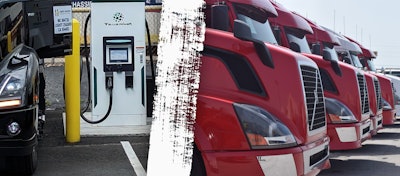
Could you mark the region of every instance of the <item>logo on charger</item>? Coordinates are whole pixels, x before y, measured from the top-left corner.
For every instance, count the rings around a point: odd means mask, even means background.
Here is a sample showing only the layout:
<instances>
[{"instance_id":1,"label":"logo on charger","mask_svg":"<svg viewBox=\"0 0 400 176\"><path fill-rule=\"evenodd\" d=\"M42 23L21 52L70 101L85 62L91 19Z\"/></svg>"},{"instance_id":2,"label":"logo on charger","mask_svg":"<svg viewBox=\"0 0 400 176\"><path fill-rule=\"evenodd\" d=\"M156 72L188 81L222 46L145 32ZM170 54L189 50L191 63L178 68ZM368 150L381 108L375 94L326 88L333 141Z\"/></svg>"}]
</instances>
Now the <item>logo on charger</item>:
<instances>
[{"instance_id":1,"label":"logo on charger","mask_svg":"<svg viewBox=\"0 0 400 176\"><path fill-rule=\"evenodd\" d=\"M115 14L114 12L112 19L113 17L113 23L103 23L107 26L125 26L132 25L132 23L130 22L126 23L125 21L124 23L125 16L124 14L120 12L116 12Z\"/></svg>"},{"instance_id":2,"label":"logo on charger","mask_svg":"<svg viewBox=\"0 0 400 176\"><path fill-rule=\"evenodd\" d=\"M113 17L114 21L118 23L122 21L124 19L124 15L122 13L118 12L116 13L115 13Z\"/></svg>"}]
</instances>

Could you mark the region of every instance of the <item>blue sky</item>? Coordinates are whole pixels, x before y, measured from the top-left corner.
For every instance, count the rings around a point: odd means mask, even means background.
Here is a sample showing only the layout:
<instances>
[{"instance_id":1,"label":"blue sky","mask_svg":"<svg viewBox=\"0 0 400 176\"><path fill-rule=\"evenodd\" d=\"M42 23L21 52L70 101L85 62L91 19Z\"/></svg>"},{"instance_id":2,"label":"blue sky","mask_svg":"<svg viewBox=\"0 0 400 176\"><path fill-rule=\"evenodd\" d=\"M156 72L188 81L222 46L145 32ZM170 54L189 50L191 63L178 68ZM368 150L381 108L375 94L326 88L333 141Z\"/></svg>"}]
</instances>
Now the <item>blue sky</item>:
<instances>
[{"instance_id":1,"label":"blue sky","mask_svg":"<svg viewBox=\"0 0 400 176\"><path fill-rule=\"evenodd\" d=\"M400 20L398 20L400 16L400 1L396 0L375 1L357 0L300 0L275 0L290 10L297 12L320 25L327 27L354 39L359 42L364 46L378 52L378 57L374 61L377 68L386 67L400 67Z\"/></svg>"}]
</instances>

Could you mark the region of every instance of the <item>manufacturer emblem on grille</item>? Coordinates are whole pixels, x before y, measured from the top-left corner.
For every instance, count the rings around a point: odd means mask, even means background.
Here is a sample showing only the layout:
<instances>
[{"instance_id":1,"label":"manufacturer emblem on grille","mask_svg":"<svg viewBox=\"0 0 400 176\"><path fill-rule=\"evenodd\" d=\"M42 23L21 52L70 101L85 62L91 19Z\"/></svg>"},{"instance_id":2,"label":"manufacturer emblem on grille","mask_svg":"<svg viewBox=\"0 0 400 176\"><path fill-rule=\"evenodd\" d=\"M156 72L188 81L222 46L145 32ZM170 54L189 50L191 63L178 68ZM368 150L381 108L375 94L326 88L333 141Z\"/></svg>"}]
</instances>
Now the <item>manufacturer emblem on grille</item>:
<instances>
[{"instance_id":1,"label":"manufacturer emblem on grille","mask_svg":"<svg viewBox=\"0 0 400 176\"><path fill-rule=\"evenodd\" d=\"M319 103L318 96L318 92L317 87L316 87L313 93L314 93L314 98L315 98L314 102L315 104Z\"/></svg>"}]
</instances>

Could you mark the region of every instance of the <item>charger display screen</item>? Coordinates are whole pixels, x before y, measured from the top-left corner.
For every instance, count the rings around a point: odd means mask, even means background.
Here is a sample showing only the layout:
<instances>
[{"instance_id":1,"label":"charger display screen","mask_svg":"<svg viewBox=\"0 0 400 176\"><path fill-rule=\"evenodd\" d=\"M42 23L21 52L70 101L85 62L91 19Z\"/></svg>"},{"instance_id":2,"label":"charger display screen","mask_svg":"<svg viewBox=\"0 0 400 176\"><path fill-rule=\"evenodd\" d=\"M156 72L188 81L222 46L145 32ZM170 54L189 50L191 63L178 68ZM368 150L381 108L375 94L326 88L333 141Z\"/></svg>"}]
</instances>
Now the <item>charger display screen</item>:
<instances>
[{"instance_id":1,"label":"charger display screen","mask_svg":"<svg viewBox=\"0 0 400 176\"><path fill-rule=\"evenodd\" d=\"M103 37L103 70L106 72L120 72L135 71L135 52L134 37L132 36L115 36L113 37Z\"/></svg>"},{"instance_id":2,"label":"charger display screen","mask_svg":"<svg viewBox=\"0 0 400 176\"><path fill-rule=\"evenodd\" d=\"M112 63L119 63L128 62L128 48L110 48L109 51L109 62Z\"/></svg>"}]
</instances>

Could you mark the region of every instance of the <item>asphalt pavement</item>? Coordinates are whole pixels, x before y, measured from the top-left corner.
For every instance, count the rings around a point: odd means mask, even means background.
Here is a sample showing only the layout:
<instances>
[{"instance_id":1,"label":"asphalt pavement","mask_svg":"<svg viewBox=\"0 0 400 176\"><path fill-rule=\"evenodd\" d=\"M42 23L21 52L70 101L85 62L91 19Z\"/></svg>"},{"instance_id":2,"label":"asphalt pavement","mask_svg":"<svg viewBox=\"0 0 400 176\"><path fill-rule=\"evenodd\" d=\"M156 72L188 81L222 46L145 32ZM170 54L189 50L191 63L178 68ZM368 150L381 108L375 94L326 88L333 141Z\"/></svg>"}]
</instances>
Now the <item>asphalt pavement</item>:
<instances>
[{"instance_id":1,"label":"asphalt pavement","mask_svg":"<svg viewBox=\"0 0 400 176\"><path fill-rule=\"evenodd\" d=\"M46 88L46 121L43 138L39 143L38 158L39 164L34 176L52 176L56 175L61 176L108 176L112 175L125 176L135 176L136 173L121 142L128 142L135 152L143 168L147 169L147 156L149 145L149 135L99 136L81 136L80 142L71 144L66 142L64 134L62 115L65 111L65 106L63 90L64 70L63 59L47 59L45 70ZM87 99L87 81L86 66L83 65L81 89L81 107L85 106Z\"/></svg>"},{"instance_id":2,"label":"asphalt pavement","mask_svg":"<svg viewBox=\"0 0 400 176\"><path fill-rule=\"evenodd\" d=\"M66 142L63 132L62 115L63 111L55 110L49 110L47 114L46 124L44 132L44 136L39 143L38 158L38 167L34 175L39 176L108 176L112 175L125 176L135 176L136 174L120 141L127 141L131 145L137 156L143 168L147 169L147 156L149 145L149 136L104 136L82 137L80 142L71 144Z\"/></svg>"},{"instance_id":3,"label":"asphalt pavement","mask_svg":"<svg viewBox=\"0 0 400 176\"><path fill-rule=\"evenodd\" d=\"M364 176L368 175L385 176L396 176L400 175L400 120L398 119L394 125L384 126L384 129L380 130L377 135L374 136L370 139L364 142L361 148L352 150L342 151L335 151L330 153L331 168L320 173L321 176Z\"/></svg>"}]
</instances>

